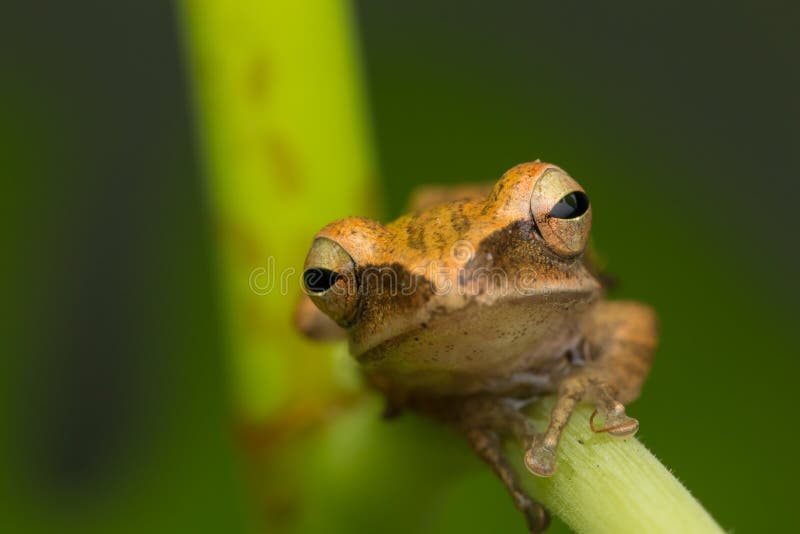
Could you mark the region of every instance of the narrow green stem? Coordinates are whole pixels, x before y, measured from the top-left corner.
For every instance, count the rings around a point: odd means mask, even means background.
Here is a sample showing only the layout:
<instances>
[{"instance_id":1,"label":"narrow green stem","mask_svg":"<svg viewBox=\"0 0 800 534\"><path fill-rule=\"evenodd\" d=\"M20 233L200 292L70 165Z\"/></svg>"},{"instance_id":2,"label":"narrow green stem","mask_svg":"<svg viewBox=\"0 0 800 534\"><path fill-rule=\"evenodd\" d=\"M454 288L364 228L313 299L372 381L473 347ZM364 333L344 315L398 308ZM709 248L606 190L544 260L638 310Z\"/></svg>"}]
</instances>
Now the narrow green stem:
<instances>
[{"instance_id":1,"label":"narrow green stem","mask_svg":"<svg viewBox=\"0 0 800 534\"><path fill-rule=\"evenodd\" d=\"M372 212L374 164L348 3L344 0L315 0L278 2L258 0L180 0L181 12L208 185L208 198L216 232L224 310L230 350L234 397L238 419L257 425L268 424L302 402L304 415L313 411L307 404L323 405L340 389L330 373L332 349L303 339L292 327L292 312L300 293L300 269L314 233L332 220L351 214Z\"/></svg>"},{"instance_id":2,"label":"narrow green stem","mask_svg":"<svg viewBox=\"0 0 800 534\"><path fill-rule=\"evenodd\" d=\"M582 405L573 415L559 445L557 473L551 478L537 478L527 471L520 460L518 466L519 475L530 492L577 532L584 533L718 533L723 532L710 515L671 472L637 439L618 440L607 435L593 433L587 424L592 409ZM545 426L552 400L531 407L530 415L539 426ZM523 458L519 447L508 445L511 458Z\"/></svg>"}]
</instances>

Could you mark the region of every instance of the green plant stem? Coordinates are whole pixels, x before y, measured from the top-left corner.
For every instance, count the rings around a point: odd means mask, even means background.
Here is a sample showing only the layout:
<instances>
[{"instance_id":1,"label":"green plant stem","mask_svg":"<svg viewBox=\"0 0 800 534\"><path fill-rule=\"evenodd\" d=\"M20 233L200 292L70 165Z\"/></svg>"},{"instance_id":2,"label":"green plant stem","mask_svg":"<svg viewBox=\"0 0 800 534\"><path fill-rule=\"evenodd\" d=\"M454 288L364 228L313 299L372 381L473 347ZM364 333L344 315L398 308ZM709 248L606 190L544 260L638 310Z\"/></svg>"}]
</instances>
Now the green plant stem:
<instances>
[{"instance_id":1,"label":"green plant stem","mask_svg":"<svg viewBox=\"0 0 800 534\"><path fill-rule=\"evenodd\" d=\"M509 444L510 457L520 459L517 465L519 475L527 489L578 533L716 533L723 532L710 515L671 472L637 439L618 440L605 434L593 433L587 423L593 409L583 405L573 415L559 445L557 473L551 478L536 478L526 470L521 461L522 453L518 447ZM552 400L547 400L531 408L530 415L539 427L545 427Z\"/></svg>"},{"instance_id":2,"label":"green plant stem","mask_svg":"<svg viewBox=\"0 0 800 534\"><path fill-rule=\"evenodd\" d=\"M308 403L323 404L340 389L331 375L332 349L303 339L292 327L292 312L300 294L300 269L314 233L328 222L351 214L369 214L373 210L374 163L355 45L352 38L349 3L342 0L315 0L279 2L258 0L180 0L180 5L208 186L209 207L214 222L222 286L221 293L230 354L236 418L250 425L265 425L293 410L309 414ZM307 407L294 409L298 402Z\"/></svg>"}]
</instances>

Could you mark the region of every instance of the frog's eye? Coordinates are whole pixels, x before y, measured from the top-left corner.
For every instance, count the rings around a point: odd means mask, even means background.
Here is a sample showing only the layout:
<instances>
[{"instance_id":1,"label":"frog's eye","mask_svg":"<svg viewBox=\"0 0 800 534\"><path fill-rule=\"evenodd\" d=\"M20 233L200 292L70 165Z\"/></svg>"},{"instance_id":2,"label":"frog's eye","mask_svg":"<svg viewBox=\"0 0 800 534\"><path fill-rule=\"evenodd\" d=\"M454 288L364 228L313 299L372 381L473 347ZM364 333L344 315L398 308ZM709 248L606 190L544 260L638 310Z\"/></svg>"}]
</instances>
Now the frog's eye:
<instances>
[{"instance_id":1,"label":"frog's eye","mask_svg":"<svg viewBox=\"0 0 800 534\"><path fill-rule=\"evenodd\" d=\"M547 168L535 183L531 198L531 212L537 227L548 247L558 255L569 258L579 255L585 248L591 224L591 207L588 197L580 185L562 170L557 168Z\"/></svg>"},{"instance_id":2,"label":"frog's eye","mask_svg":"<svg viewBox=\"0 0 800 534\"><path fill-rule=\"evenodd\" d=\"M337 272L324 268L312 267L304 271L303 276L304 285L307 291L314 293L321 293L329 289L340 279L341 275Z\"/></svg>"},{"instance_id":3,"label":"frog's eye","mask_svg":"<svg viewBox=\"0 0 800 534\"><path fill-rule=\"evenodd\" d=\"M314 241L306 259L303 275L303 285L306 292L317 307L341 326L346 326L354 319L358 306L358 293L356 285L355 266L353 259L338 243L326 238L319 238Z\"/></svg>"},{"instance_id":4,"label":"frog's eye","mask_svg":"<svg viewBox=\"0 0 800 534\"><path fill-rule=\"evenodd\" d=\"M589 200L586 194L581 191L574 191L564 196L551 210L549 216L561 219L574 219L584 214L589 209Z\"/></svg>"}]
</instances>

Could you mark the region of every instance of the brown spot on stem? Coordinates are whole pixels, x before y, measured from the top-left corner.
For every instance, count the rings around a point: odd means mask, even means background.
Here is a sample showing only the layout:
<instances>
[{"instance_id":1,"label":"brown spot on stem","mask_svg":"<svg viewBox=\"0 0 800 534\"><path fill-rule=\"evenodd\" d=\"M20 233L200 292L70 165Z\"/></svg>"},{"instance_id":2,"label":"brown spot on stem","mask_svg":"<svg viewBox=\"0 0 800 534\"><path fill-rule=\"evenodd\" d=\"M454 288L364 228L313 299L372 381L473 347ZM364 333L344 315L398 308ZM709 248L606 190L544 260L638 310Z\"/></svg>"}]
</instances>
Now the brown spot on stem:
<instances>
[{"instance_id":1,"label":"brown spot on stem","mask_svg":"<svg viewBox=\"0 0 800 534\"><path fill-rule=\"evenodd\" d=\"M269 248L267 244L262 242L257 236L242 225L230 220L222 219L218 219L216 226L217 237L225 246L230 247L234 256L238 262L251 268L263 265L266 258L266 250Z\"/></svg>"},{"instance_id":2,"label":"brown spot on stem","mask_svg":"<svg viewBox=\"0 0 800 534\"><path fill-rule=\"evenodd\" d=\"M297 190L297 185L301 180L301 176L300 169L294 154L286 141L278 135L272 134L267 138L266 145L266 158L276 182L283 191L289 193L295 193Z\"/></svg>"},{"instance_id":3,"label":"brown spot on stem","mask_svg":"<svg viewBox=\"0 0 800 534\"><path fill-rule=\"evenodd\" d=\"M247 89L247 93L252 101L260 102L266 98L271 79L271 74L267 60L263 57L257 57L251 65L247 73L247 79L246 83Z\"/></svg>"}]
</instances>

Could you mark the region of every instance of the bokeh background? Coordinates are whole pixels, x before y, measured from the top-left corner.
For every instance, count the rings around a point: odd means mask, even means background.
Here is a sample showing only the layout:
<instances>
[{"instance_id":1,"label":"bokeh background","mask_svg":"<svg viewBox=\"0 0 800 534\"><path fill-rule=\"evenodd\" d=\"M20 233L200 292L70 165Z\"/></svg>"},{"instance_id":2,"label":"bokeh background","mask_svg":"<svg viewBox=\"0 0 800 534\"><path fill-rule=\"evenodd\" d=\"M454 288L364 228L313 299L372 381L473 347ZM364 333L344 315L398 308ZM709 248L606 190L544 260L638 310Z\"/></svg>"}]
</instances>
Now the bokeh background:
<instances>
[{"instance_id":1,"label":"bokeh background","mask_svg":"<svg viewBox=\"0 0 800 534\"><path fill-rule=\"evenodd\" d=\"M739 532L788 530L796 526L797 435L795 401L799 368L796 338L799 299L796 206L800 193L799 11L797 3L781 2L496 2L357 2L352 5L378 159L384 217L398 215L415 184L493 180L511 165L539 157L562 165L590 191L595 213L594 237L620 287L615 294L651 302L662 318L663 342L643 396L629 411L642 421L640 437L686 484L724 527ZM176 6L157 0L85 2L7 2L0 25L0 141L3 324L0 530L7 532L62 531L173 531L247 532L260 528L264 515L248 484L248 463L234 434L211 230ZM499 484L463 449L434 429L407 419L391 425L374 445L392 441L406 469L435 472L436 493L421 487L430 481L363 462L380 477L351 473L354 499L332 500L343 532L398 531L425 524L430 532L521 531L522 524ZM435 496L436 508L417 519L415 493ZM397 499L398 517L388 520L379 507L383 494Z\"/></svg>"}]
</instances>

